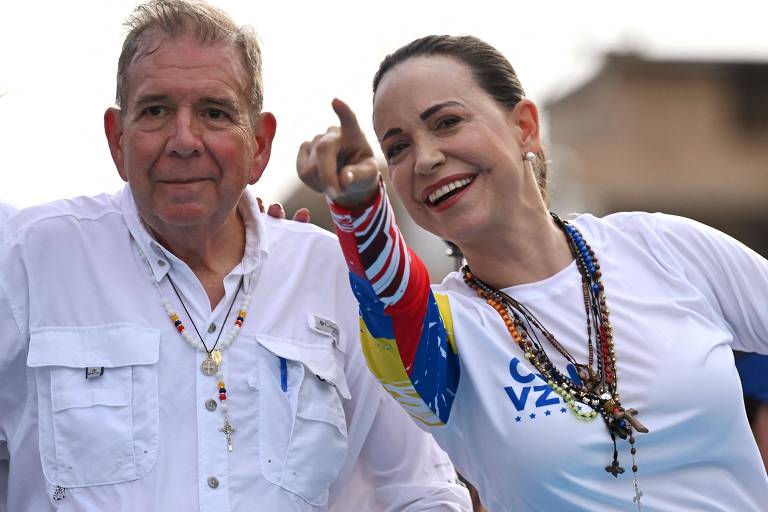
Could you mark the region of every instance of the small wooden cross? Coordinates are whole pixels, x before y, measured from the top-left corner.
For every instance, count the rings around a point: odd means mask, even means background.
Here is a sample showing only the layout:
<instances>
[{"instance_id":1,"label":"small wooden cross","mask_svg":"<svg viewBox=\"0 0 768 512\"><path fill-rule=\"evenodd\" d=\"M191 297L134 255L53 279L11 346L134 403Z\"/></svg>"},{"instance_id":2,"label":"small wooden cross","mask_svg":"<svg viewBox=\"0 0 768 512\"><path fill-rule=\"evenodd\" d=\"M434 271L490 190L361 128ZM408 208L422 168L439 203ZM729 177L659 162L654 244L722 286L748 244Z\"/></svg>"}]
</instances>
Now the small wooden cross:
<instances>
[{"instance_id":1,"label":"small wooden cross","mask_svg":"<svg viewBox=\"0 0 768 512\"><path fill-rule=\"evenodd\" d=\"M223 426L219 428L219 431L223 432L226 438L227 442L227 448L229 452L233 452L232 435L236 430L230 423L228 419L225 419L225 422Z\"/></svg>"},{"instance_id":2,"label":"small wooden cross","mask_svg":"<svg viewBox=\"0 0 768 512\"><path fill-rule=\"evenodd\" d=\"M625 470L615 461L610 465L605 467L605 470L610 473L617 479L618 475L624 473Z\"/></svg>"}]
</instances>

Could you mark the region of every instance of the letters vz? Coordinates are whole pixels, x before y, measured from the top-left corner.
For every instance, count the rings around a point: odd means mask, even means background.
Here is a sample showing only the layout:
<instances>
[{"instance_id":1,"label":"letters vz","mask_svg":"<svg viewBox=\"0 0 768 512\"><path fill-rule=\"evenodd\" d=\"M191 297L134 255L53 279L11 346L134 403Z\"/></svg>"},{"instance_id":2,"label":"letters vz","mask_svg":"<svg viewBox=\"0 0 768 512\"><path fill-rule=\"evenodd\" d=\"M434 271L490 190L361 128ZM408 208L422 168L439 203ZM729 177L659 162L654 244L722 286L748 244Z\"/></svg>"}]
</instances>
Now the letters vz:
<instances>
[{"instance_id":1,"label":"letters vz","mask_svg":"<svg viewBox=\"0 0 768 512\"><path fill-rule=\"evenodd\" d=\"M517 411L521 411L525 410L527 404L533 401L536 408L551 406L561 403L560 399L553 391L541 374L533 373L521 373L521 370L526 371L521 365L520 361L516 356L510 361L509 368L510 374L515 381L525 386L520 387L519 395L514 386L509 386L504 388ZM581 382L574 366L569 363L567 369L570 379L578 383ZM533 382L538 376L540 385Z\"/></svg>"}]
</instances>

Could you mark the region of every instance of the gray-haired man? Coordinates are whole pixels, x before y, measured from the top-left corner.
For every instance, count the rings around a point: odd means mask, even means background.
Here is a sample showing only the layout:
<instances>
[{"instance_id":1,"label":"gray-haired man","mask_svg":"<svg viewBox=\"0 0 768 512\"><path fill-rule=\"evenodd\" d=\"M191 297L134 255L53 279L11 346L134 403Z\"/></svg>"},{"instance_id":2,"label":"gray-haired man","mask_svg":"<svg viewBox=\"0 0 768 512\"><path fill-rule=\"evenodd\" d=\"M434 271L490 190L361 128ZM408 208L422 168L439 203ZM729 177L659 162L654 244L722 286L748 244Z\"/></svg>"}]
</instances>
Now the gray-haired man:
<instances>
[{"instance_id":1,"label":"gray-haired man","mask_svg":"<svg viewBox=\"0 0 768 512\"><path fill-rule=\"evenodd\" d=\"M159 0L136 8L118 65L118 109L108 109L103 121L116 169L128 184L119 194L73 199L29 209L11 219L0 238L0 457L9 459L7 511L79 510L321 511L329 510L469 510L469 502L444 455L379 389L360 358L356 306L346 284L346 268L333 238L312 226L265 218L245 188L259 179L268 161L276 124L273 115L263 111L259 50L252 32L236 27L227 15L204 4ZM355 498L351 475L358 475L371 491Z\"/></svg>"}]
</instances>

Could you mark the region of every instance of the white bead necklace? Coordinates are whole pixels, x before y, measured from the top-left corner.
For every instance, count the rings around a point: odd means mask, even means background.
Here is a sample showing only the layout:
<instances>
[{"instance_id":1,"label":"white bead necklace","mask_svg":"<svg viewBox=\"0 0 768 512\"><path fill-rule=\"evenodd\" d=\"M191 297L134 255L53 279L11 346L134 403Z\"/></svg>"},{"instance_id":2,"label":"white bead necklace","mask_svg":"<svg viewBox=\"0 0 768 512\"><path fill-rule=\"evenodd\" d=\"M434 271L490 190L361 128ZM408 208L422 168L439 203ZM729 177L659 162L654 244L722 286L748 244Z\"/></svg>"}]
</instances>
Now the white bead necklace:
<instances>
[{"instance_id":1,"label":"white bead necklace","mask_svg":"<svg viewBox=\"0 0 768 512\"><path fill-rule=\"evenodd\" d=\"M222 341L220 339L224 326L222 325L218 338L210 350L205 344L175 285L167 273L168 279L198 335L197 338L187 330L172 307L171 303L163 294L158 282L154 277L148 259L137 242L137 247L151 275L151 281L154 285L159 295L162 307L181 336L195 350L207 353L207 358L201 363L200 370L207 376L216 376L219 402L218 407L223 415L223 425L218 430L225 434L228 452L233 452L232 435L236 430L229 420L226 388L223 370L223 350L233 343L238 336L241 330L251 303L251 295L250 291L244 291L242 301L234 324ZM242 276L225 318L228 318L235 300L243 285L244 278Z\"/></svg>"}]
</instances>

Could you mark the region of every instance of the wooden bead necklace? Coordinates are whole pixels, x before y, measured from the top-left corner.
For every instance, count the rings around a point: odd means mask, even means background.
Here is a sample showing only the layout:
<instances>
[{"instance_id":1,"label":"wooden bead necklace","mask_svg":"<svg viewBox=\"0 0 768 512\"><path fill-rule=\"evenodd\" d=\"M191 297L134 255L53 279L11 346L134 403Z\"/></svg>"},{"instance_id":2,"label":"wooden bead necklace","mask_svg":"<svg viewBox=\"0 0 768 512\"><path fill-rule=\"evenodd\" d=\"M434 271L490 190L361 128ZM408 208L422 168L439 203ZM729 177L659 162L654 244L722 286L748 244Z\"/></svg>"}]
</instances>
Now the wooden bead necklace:
<instances>
[{"instance_id":1,"label":"wooden bead necklace","mask_svg":"<svg viewBox=\"0 0 768 512\"><path fill-rule=\"evenodd\" d=\"M468 265L462 267L465 283L475 290L502 318L513 340L521 349L525 357L545 379L553 391L560 396L574 415L579 419L589 421L601 415L607 427L614 445L613 461L604 469L615 477L626 471L619 465L616 436L629 441L631 447L633 480L635 491L634 501L640 511L640 499L642 495L638 482L634 431L645 433L649 430L635 418L636 409L625 409L621 404L618 388L615 348L600 267L593 251L576 228L552 213L552 217L559 228L563 230L582 279L582 288L587 321L587 344L588 360L586 364L580 364L575 359L541 323L527 307L505 293L489 285L473 275ZM539 338L539 334L576 368L579 379L574 380L554 366ZM595 350L597 354L597 365L593 366ZM583 411L580 404L589 406Z\"/></svg>"}]
</instances>

